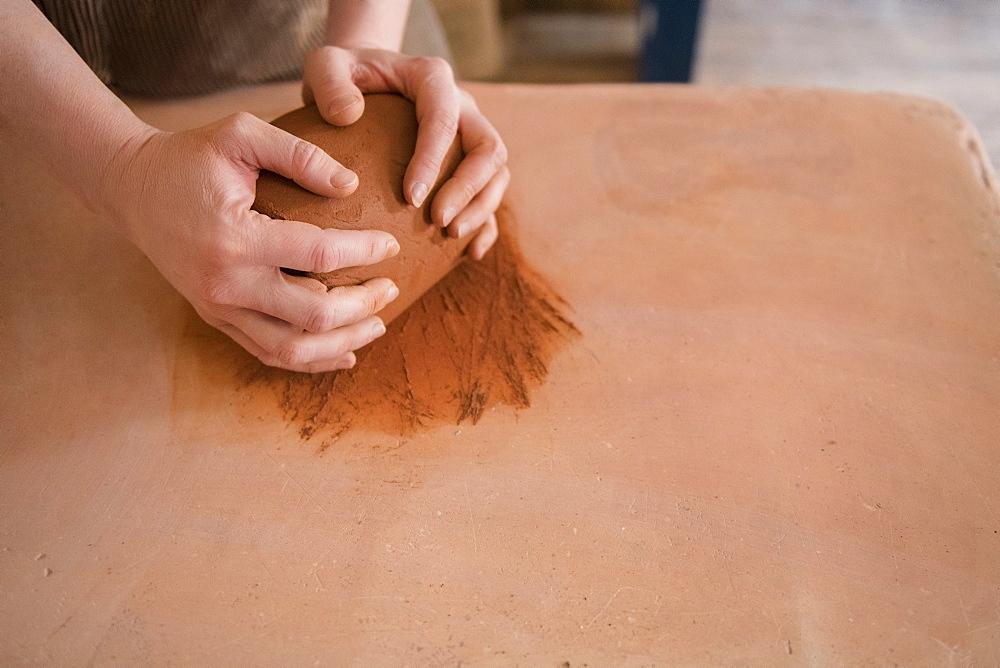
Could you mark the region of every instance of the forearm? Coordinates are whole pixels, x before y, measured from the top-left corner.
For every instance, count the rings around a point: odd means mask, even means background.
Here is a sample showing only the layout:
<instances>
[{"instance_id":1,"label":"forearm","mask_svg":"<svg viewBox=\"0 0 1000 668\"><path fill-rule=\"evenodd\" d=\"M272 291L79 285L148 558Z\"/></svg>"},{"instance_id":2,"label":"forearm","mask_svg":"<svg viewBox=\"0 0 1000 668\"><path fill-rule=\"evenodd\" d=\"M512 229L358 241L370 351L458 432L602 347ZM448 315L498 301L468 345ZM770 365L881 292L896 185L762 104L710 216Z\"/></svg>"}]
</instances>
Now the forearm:
<instances>
[{"instance_id":1,"label":"forearm","mask_svg":"<svg viewBox=\"0 0 1000 668\"><path fill-rule=\"evenodd\" d=\"M401 47L402 41L410 6L410 0L330 0L327 25L326 44L346 48L372 48L398 51Z\"/></svg>"},{"instance_id":2,"label":"forearm","mask_svg":"<svg viewBox=\"0 0 1000 668\"><path fill-rule=\"evenodd\" d=\"M99 209L109 187L108 174L118 155L133 142L141 141L154 130L141 121L95 75L30 0L5 0L0 6L0 117L0 130L7 139L44 164L53 175L93 209Z\"/></svg>"}]
</instances>

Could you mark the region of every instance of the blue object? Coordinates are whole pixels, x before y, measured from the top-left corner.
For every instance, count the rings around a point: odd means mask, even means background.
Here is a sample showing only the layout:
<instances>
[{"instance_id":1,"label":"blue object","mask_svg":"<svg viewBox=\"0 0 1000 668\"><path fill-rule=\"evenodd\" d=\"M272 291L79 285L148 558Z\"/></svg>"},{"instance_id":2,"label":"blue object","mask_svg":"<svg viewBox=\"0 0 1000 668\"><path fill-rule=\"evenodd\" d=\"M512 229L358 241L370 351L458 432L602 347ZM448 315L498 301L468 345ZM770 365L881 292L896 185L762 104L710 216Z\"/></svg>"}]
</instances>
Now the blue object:
<instances>
[{"instance_id":1,"label":"blue object","mask_svg":"<svg viewBox=\"0 0 1000 668\"><path fill-rule=\"evenodd\" d=\"M702 7L702 0L640 0L640 32L642 39L642 50L640 58L640 81L690 83L696 48Z\"/></svg>"}]
</instances>

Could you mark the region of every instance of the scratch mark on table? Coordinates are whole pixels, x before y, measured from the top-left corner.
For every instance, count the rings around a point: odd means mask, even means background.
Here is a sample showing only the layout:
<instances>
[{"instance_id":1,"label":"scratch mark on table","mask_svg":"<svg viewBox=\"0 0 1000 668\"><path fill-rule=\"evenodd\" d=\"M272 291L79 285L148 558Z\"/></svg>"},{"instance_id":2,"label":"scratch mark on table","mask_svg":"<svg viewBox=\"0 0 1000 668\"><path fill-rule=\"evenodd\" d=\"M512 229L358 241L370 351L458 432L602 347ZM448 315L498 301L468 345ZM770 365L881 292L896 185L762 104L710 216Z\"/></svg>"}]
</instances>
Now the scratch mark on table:
<instances>
[{"instance_id":1,"label":"scratch mark on table","mask_svg":"<svg viewBox=\"0 0 1000 668\"><path fill-rule=\"evenodd\" d=\"M306 497L310 499L323 514L329 514L327 511L309 491L302 485L276 460L268 453L264 453L279 469L283 473L288 477L288 479L300 489Z\"/></svg>"},{"instance_id":2,"label":"scratch mark on table","mask_svg":"<svg viewBox=\"0 0 1000 668\"><path fill-rule=\"evenodd\" d=\"M888 519L889 527L890 546L894 565L894 571L898 572L894 576L897 586L900 586L898 575L899 568L897 552L895 547L894 532L895 534L894 525L890 516Z\"/></svg>"},{"instance_id":3,"label":"scratch mark on table","mask_svg":"<svg viewBox=\"0 0 1000 668\"><path fill-rule=\"evenodd\" d=\"M466 481L464 485L465 486L466 498L469 512L471 528L475 553L478 554L478 541L475 521L468 482Z\"/></svg>"},{"instance_id":4,"label":"scratch mark on table","mask_svg":"<svg viewBox=\"0 0 1000 668\"><path fill-rule=\"evenodd\" d=\"M323 553L317 561L313 564L312 573L319 584L322 591L326 591L327 589L324 582L318 573L319 569L323 564L326 559L333 550L335 548L331 547Z\"/></svg>"},{"instance_id":5,"label":"scratch mark on table","mask_svg":"<svg viewBox=\"0 0 1000 668\"><path fill-rule=\"evenodd\" d=\"M963 476L974 488L983 505L992 518L995 524L1000 524L1000 519L975 480L969 473L965 466L959 458L951 443L946 441L946 444L952 456L961 470Z\"/></svg>"},{"instance_id":6,"label":"scratch mark on table","mask_svg":"<svg viewBox=\"0 0 1000 668\"><path fill-rule=\"evenodd\" d=\"M611 604L618 596L621 592L627 589L630 590L637 590L641 588L626 586L620 586L602 607L587 624L581 626L581 630L585 631L608 609Z\"/></svg>"},{"instance_id":7,"label":"scratch mark on table","mask_svg":"<svg viewBox=\"0 0 1000 668\"><path fill-rule=\"evenodd\" d=\"M954 587L955 592L959 600L960 606L966 626L967 628L971 628L971 624L966 608L963 597L957 587Z\"/></svg>"},{"instance_id":8,"label":"scratch mark on table","mask_svg":"<svg viewBox=\"0 0 1000 668\"><path fill-rule=\"evenodd\" d=\"M948 666L953 666L955 663L955 656L956 650L958 646L951 646L947 644L941 640L935 637L931 636L931 639L949 652L948 661Z\"/></svg>"},{"instance_id":9,"label":"scratch mark on table","mask_svg":"<svg viewBox=\"0 0 1000 668\"><path fill-rule=\"evenodd\" d=\"M995 629L1000 628L1000 622L995 623L979 627L965 632L964 635L969 635L980 632Z\"/></svg>"},{"instance_id":10,"label":"scratch mark on table","mask_svg":"<svg viewBox=\"0 0 1000 668\"><path fill-rule=\"evenodd\" d=\"M268 567L262 558L258 557L258 561L271 580L271 582L275 580L274 576L272 572Z\"/></svg>"},{"instance_id":11,"label":"scratch mark on table","mask_svg":"<svg viewBox=\"0 0 1000 668\"><path fill-rule=\"evenodd\" d=\"M73 619L74 615L71 614L56 628L48 635L45 642L49 641L67 625L69 621ZM23 645L20 646L24 647Z\"/></svg>"}]
</instances>

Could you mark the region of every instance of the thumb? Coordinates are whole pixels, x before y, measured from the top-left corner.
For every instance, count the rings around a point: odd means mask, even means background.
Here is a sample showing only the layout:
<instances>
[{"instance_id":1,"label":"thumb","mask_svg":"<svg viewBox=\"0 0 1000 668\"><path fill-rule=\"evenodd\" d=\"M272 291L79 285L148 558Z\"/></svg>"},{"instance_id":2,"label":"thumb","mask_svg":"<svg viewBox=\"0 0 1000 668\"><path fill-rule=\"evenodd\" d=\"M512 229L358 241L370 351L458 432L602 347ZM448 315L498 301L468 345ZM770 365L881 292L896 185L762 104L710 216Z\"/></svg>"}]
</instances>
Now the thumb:
<instances>
[{"instance_id":1,"label":"thumb","mask_svg":"<svg viewBox=\"0 0 1000 668\"><path fill-rule=\"evenodd\" d=\"M315 102L323 118L331 124L341 126L353 124L364 112L364 101L362 93L353 80L354 55L348 50L331 46L324 46L310 53L305 64L303 83L303 98L306 104Z\"/></svg>"},{"instance_id":2,"label":"thumb","mask_svg":"<svg viewBox=\"0 0 1000 668\"><path fill-rule=\"evenodd\" d=\"M355 173L335 160L317 146L255 117L249 116L250 126L243 131L244 149L241 153L250 166L268 170L290 179L312 192L329 197L345 197L356 189L359 181Z\"/></svg>"}]
</instances>

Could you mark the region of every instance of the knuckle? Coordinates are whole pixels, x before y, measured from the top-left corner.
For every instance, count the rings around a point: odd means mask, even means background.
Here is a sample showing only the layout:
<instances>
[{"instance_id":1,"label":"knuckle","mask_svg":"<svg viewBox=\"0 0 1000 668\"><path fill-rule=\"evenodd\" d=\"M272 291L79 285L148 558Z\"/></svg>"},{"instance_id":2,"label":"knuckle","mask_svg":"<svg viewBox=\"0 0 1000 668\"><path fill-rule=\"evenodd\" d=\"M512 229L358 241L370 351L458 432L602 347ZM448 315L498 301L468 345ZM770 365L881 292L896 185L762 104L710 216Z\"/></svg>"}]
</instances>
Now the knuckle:
<instances>
[{"instance_id":1,"label":"knuckle","mask_svg":"<svg viewBox=\"0 0 1000 668\"><path fill-rule=\"evenodd\" d=\"M505 168L508 157L506 146L498 136L494 136L484 141L475 152L485 164L490 177L500 172Z\"/></svg>"},{"instance_id":2,"label":"knuckle","mask_svg":"<svg viewBox=\"0 0 1000 668\"><path fill-rule=\"evenodd\" d=\"M364 314L369 315L378 310L383 304L387 302L389 292L387 288L378 288L371 286L366 286L360 298L361 304L361 309Z\"/></svg>"},{"instance_id":3,"label":"knuckle","mask_svg":"<svg viewBox=\"0 0 1000 668\"><path fill-rule=\"evenodd\" d=\"M474 186L476 185L467 181L461 183L460 192L464 202L469 202L478 194L479 190Z\"/></svg>"},{"instance_id":4,"label":"knuckle","mask_svg":"<svg viewBox=\"0 0 1000 668\"><path fill-rule=\"evenodd\" d=\"M257 120L251 113L245 111L241 111L232 114L225 119L224 127L230 134L237 135L242 135L249 131Z\"/></svg>"},{"instance_id":5,"label":"knuckle","mask_svg":"<svg viewBox=\"0 0 1000 668\"><path fill-rule=\"evenodd\" d=\"M492 158L494 167L498 171L505 166L509 156L507 148L504 142L498 137L497 137L492 140L490 148L490 154Z\"/></svg>"},{"instance_id":6,"label":"knuckle","mask_svg":"<svg viewBox=\"0 0 1000 668\"><path fill-rule=\"evenodd\" d=\"M232 240L221 235L217 235L206 242L201 251L204 259L210 266L217 267L222 267L230 264L238 260L240 255L237 245Z\"/></svg>"},{"instance_id":7,"label":"knuckle","mask_svg":"<svg viewBox=\"0 0 1000 668\"><path fill-rule=\"evenodd\" d=\"M422 155L418 158L414 158L413 164L415 168L415 174L426 174L426 179L432 179L440 168L440 164L433 159L435 158L424 155Z\"/></svg>"},{"instance_id":8,"label":"knuckle","mask_svg":"<svg viewBox=\"0 0 1000 668\"><path fill-rule=\"evenodd\" d=\"M453 77L453 71L451 66L448 61L440 57L434 56L420 58L420 64L427 75L430 76Z\"/></svg>"},{"instance_id":9,"label":"knuckle","mask_svg":"<svg viewBox=\"0 0 1000 668\"><path fill-rule=\"evenodd\" d=\"M381 77L379 70L374 66L363 61L352 60L352 68L354 76L354 81L360 82L373 80Z\"/></svg>"},{"instance_id":10,"label":"knuckle","mask_svg":"<svg viewBox=\"0 0 1000 668\"><path fill-rule=\"evenodd\" d=\"M434 113L428 118L427 123L430 129L437 135L450 137L456 133L458 125L458 114L452 110L441 109Z\"/></svg>"},{"instance_id":11,"label":"knuckle","mask_svg":"<svg viewBox=\"0 0 1000 668\"><path fill-rule=\"evenodd\" d=\"M211 272L203 275L200 279L197 286L197 295L205 302L212 305L227 305L233 303L234 292L232 281L220 273Z\"/></svg>"},{"instance_id":12,"label":"knuckle","mask_svg":"<svg viewBox=\"0 0 1000 668\"><path fill-rule=\"evenodd\" d=\"M339 318L339 310L335 305L324 303L320 303L315 306L308 315L304 324L304 328L310 332L321 333L329 331L333 329L337 326Z\"/></svg>"},{"instance_id":13,"label":"knuckle","mask_svg":"<svg viewBox=\"0 0 1000 668\"><path fill-rule=\"evenodd\" d=\"M320 60L328 60L337 56L340 49L337 47L330 45L323 45L312 51L309 55L309 59Z\"/></svg>"},{"instance_id":14,"label":"knuckle","mask_svg":"<svg viewBox=\"0 0 1000 668\"><path fill-rule=\"evenodd\" d=\"M311 352L308 344L298 339L288 339L278 344L271 353L271 357L278 362L278 366L291 367L297 367L311 361Z\"/></svg>"},{"instance_id":15,"label":"knuckle","mask_svg":"<svg viewBox=\"0 0 1000 668\"><path fill-rule=\"evenodd\" d=\"M292 147L292 166L295 171L299 173L307 173L317 170L322 167L324 161L320 149L313 144L301 139L296 139Z\"/></svg>"},{"instance_id":16,"label":"knuckle","mask_svg":"<svg viewBox=\"0 0 1000 668\"><path fill-rule=\"evenodd\" d=\"M335 243L330 240L323 240L315 245L312 249L309 262L313 272L322 273L333 271L341 267L343 260L343 253L340 245Z\"/></svg>"},{"instance_id":17,"label":"knuckle","mask_svg":"<svg viewBox=\"0 0 1000 668\"><path fill-rule=\"evenodd\" d=\"M224 272L245 264L251 256L258 241L253 231L244 226L235 225L230 221L223 221L212 229L206 230L196 249L197 259L207 271Z\"/></svg>"}]
</instances>

